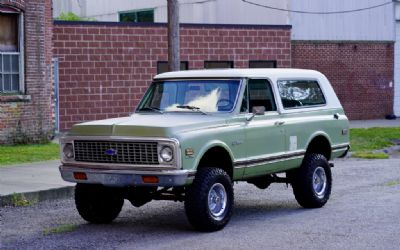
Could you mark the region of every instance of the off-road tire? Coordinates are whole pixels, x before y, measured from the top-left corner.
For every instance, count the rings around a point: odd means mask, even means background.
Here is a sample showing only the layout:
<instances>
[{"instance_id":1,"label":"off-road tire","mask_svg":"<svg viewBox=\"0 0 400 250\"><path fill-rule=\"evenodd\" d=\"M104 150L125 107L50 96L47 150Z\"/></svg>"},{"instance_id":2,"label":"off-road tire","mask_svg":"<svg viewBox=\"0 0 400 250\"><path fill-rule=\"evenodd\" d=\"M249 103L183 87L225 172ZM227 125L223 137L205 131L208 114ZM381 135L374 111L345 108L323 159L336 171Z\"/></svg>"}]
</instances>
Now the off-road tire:
<instances>
[{"instance_id":1,"label":"off-road tire","mask_svg":"<svg viewBox=\"0 0 400 250\"><path fill-rule=\"evenodd\" d=\"M301 167L290 172L288 176L292 186L294 195L297 201L302 207L307 208L319 208L325 205L328 200L330 196L332 185L332 179L331 170L328 162L326 158L321 154L310 153L312 154L307 154L303 160ZM323 185L319 185L321 182L321 178L319 178L319 174L325 176L325 188ZM318 195L318 190L320 192Z\"/></svg>"},{"instance_id":2,"label":"off-road tire","mask_svg":"<svg viewBox=\"0 0 400 250\"><path fill-rule=\"evenodd\" d=\"M119 214L122 208L124 201L122 197L111 188L106 187L101 185L85 184L77 184L75 188L75 201L76 207L78 211L82 218L91 223L98 224L104 224L112 222Z\"/></svg>"},{"instance_id":3,"label":"off-road tire","mask_svg":"<svg viewBox=\"0 0 400 250\"><path fill-rule=\"evenodd\" d=\"M187 217L191 225L197 230L210 232L220 230L226 226L232 215L234 204L234 199L232 182L230 178L224 170L217 168L203 168L199 169L191 186L187 188L185 195L185 209ZM212 212L210 207L214 202L209 200L217 197L213 194L221 193L225 192L225 196L218 196L221 197L226 197L226 205L222 206L224 209L220 216L215 216L215 210ZM215 192L216 189L219 192ZM218 199L217 204L220 199Z\"/></svg>"}]
</instances>

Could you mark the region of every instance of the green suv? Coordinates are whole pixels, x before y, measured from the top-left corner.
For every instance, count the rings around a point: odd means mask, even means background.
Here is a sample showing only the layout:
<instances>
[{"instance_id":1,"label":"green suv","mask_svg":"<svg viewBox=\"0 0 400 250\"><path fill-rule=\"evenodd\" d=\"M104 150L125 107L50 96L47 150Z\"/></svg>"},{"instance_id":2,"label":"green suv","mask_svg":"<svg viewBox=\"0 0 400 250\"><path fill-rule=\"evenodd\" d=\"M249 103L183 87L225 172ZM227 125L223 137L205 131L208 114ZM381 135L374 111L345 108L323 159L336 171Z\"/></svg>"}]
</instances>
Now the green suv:
<instances>
[{"instance_id":1,"label":"green suv","mask_svg":"<svg viewBox=\"0 0 400 250\"><path fill-rule=\"evenodd\" d=\"M138 207L152 200L166 200L183 201L188 219L195 229L203 231L215 231L223 228L231 218L234 206L233 181L246 181L263 190L276 181L292 185L294 195L299 204L306 208L322 207L329 199L332 185L331 160L345 155L349 148L349 123L344 111L327 78L317 71L294 69L228 69L223 70L203 70L172 72L157 75L138 106L135 113L127 117L88 122L75 125L60 141L62 163L60 170L63 179L70 182L76 182L75 199L77 210L84 219L92 223L108 223L114 220L120 212L125 199Z\"/></svg>"}]
</instances>

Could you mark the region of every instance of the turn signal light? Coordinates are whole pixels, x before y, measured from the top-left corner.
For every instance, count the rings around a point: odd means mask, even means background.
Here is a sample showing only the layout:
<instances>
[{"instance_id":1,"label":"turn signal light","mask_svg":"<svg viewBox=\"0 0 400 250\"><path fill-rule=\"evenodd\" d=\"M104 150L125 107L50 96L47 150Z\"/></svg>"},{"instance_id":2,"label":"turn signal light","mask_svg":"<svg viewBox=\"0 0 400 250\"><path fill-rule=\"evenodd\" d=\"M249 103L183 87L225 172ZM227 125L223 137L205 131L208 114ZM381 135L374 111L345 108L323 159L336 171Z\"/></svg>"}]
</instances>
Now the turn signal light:
<instances>
[{"instance_id":1,"label":"turn signal light","mask_svg":"<svg viewBox=\"0 0 400 250\"><path fill-rule=\"evenodd\" d=\"M144 183L159 183L159 180L157 176L142 176L142 179Z\"/></svg>"},{"instance_id":2,"label":"turn signal light","mask_svg":"<svg viewBox=\"0 0 400 250\"><path fill-rule=\"evenodd\" d=\"M78 180L87 180L87 176L86 173L82 172L74 172L73 174L75 179Z\"/></svg>"}]
</instances>

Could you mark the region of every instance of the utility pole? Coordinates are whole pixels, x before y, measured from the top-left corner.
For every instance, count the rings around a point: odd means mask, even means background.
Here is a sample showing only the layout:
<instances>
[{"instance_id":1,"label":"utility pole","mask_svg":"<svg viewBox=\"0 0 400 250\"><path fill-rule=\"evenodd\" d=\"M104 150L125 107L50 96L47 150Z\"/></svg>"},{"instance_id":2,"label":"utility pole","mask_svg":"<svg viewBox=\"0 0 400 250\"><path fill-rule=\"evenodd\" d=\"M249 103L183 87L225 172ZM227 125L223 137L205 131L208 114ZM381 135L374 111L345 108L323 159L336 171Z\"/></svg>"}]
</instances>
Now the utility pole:
<instances>
[{"instance_id":1,"label":"utility pole","mask_svg":"<svg viewBox=\"0 0 400 250\"><path fill-rule=\"evenodd\" d=\"M179 15L179 5L178 0L167 0L168 18L168 67L169 71L180 71L180 48Z\"/></svg>"}]
</instances>

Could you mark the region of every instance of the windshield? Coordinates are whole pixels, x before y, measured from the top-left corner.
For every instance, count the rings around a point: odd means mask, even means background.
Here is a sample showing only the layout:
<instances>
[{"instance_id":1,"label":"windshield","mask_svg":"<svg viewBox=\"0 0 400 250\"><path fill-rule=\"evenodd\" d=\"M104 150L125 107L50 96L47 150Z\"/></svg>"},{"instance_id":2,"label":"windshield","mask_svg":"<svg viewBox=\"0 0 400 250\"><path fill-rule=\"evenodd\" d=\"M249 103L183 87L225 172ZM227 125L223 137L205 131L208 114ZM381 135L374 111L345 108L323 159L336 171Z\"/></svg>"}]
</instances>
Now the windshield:
<instances>
[{"instance_id":1,"label":"windshield","mask_svg":"<svg viewBox=\"0 0 400 250\"><path fill-rule=\"evenodd\" d=\"M172 81L156 82L152 84L144 97L137 110L140 112L199 112L203 113L216 112L229 112L233 110L235 105L236 99L240 84L240 80L183 80L179 81Z\"/></svg>"}]
</instances>

